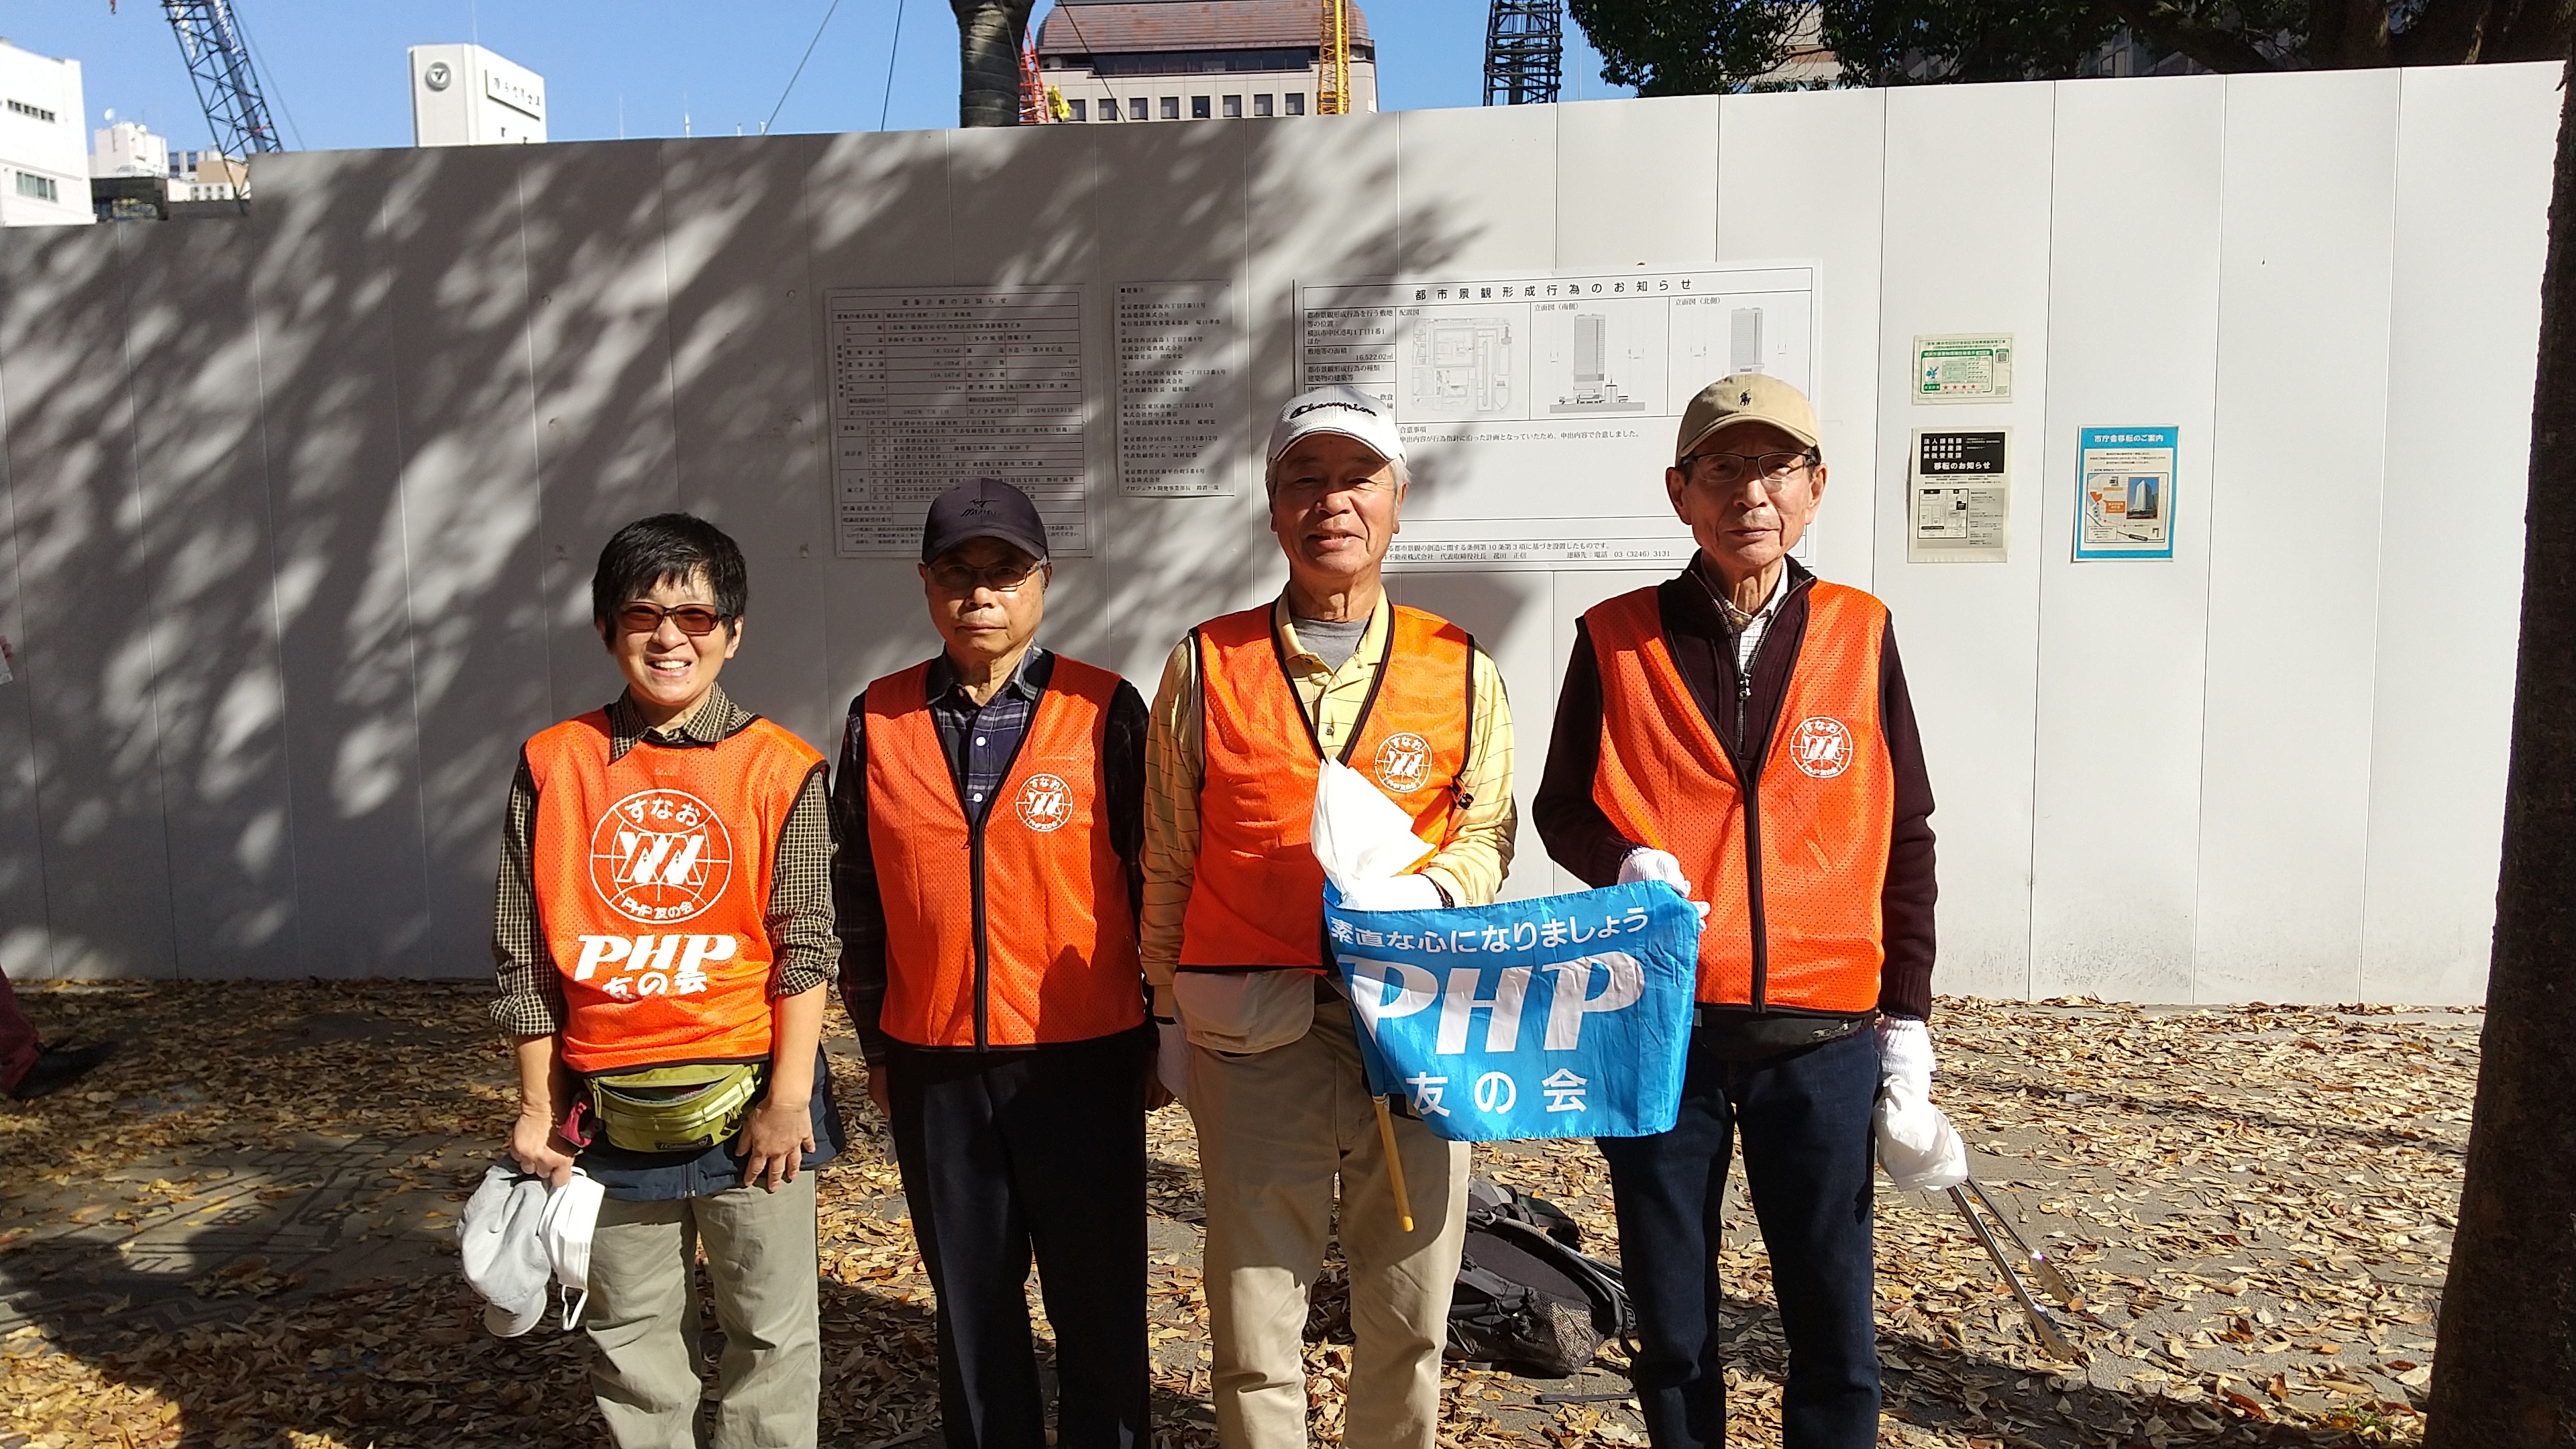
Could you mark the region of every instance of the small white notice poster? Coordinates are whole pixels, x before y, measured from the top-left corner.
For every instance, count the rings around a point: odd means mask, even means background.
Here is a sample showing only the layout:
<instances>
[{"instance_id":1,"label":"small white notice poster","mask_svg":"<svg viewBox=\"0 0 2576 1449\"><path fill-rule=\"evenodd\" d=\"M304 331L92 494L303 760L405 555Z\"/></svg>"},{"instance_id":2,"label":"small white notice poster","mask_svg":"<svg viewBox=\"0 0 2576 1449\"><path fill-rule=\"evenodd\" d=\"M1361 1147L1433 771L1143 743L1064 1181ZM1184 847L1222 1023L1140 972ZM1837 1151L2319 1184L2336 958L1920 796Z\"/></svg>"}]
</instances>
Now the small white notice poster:
<instances>
[{"instance_id":1,"label":"small white notice poster","mask_svg":"<svg viewBox=\"0 0 2576 1449\"><path fill-rule=\"evenodd\" d=\"M2012 398L2013 340L2011 334L1959 334L1915 337L1913 341L1914 371L1913 399L1917 403L2007 402Z\"/></svg>"},{"instance_id":2,"label":"small white notice poster","mask_svg":"<svg viewBox=\"0 0 2576 1449\"><path fill-rule=\"evenodd\" d=\"M1122 282L1116 289L1118 460L1121 493L1139 497L1231 496L1250 451L1237 426L1248 410L1242 335L1227 282Z\"/></svg>"},{"instance_id":3,"label":"small white notice poster","mask_svg":"<svg viewBox=\"0 0 2576 1449\"><path fill-rule=\"evenodd\" d=\"M926 508L939 493L963 478L982 476L1009 481L1031 497L1046 525L1050 552L1078 554L1091 551L1082 349L1083 293L1079 286L836 288L825 296L830 365L836 553L846 557L917 555Z\"/></svg>"},{"instance_id":4,"label":"small white notice poster","mask_svg":"<svg viewBox=\"0 0 2576 1449\"><path fill-rule=\"evenodd\" d=\"M1915 430L1910 463L1908 562L2004 562L2008 559L2010 512L2010 434L2008 429L1935 430Z\"/></svg>"}]
</instances>

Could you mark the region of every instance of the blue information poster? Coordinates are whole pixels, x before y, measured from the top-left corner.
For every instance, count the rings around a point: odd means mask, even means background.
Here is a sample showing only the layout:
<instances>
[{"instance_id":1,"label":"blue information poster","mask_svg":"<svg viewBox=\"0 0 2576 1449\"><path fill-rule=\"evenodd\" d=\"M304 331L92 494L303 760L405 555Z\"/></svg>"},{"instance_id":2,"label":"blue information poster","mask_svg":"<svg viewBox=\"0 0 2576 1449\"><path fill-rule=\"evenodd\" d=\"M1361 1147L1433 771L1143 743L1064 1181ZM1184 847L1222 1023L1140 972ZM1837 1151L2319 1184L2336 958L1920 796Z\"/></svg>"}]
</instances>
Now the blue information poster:
<instances>
[{"instance_id":1,"label":"blue information poster","mask_svg":"<svg viewBox=\"0 0 2576 1449\"><path fill-rule=\"evenodd\" d=\"M2077 479L2079 492L2074 558L2080 561L2115 559L2172 559L2174 542L2177 429L2172 427L2084 427L2079 430Z\"/></svg>"}]
</instances>

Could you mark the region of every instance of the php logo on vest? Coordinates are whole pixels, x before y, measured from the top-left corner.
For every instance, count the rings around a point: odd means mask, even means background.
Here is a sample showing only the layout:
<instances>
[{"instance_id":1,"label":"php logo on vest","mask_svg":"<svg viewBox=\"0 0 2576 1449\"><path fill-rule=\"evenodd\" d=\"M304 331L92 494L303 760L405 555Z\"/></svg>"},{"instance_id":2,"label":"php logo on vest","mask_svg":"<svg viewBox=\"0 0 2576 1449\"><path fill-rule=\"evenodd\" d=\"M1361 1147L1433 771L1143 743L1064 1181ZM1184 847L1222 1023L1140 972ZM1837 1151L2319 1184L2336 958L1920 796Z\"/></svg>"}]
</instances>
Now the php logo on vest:
<instances>
[{"instance_id":1,"label":"php logo on vest","mask_svg":"<svg viewBox=\"0 0 2576 1449\"><path fill-rule=\"evenodd\" d=\"M1373 764L1374 772L1380 785L1390 793L1405 794L1421 790L1429 781L1430 743L1418 733L1405 732L1389 736L1378 749Z\"/></svg>"},{"instance_id":2,"label":"php logo on vest","mask_svg":"<svg viewBox=\"0 0 2576 1449\"><path fill-rule=\"evenodd\" d=\"M591 847L591 876L596 891L614 910L638 922L657 924L683 921L701 914L721 897L729 883L732 865L729 832L714 810L694 796L676 789L658 788L636 792L610 808L595 827Z\"/></svg>"},{"instance_id":3,"label":"php logo on vest","mask_svg":"<svg viewBox=\"0 0 2576 1449\"><path fill-rule=\"evenodd\" d=\"M1844 773L1852 762L1854 751L1850 733L1841 722L1828 717L1810 717L1798 725L1789 742L1790 759L1800 771L1815 779L1831 779Z\"/></svg>"},{"instance_id":4,"label":"php logo on vest","mask_svg":"<svg viewBox=\"0 0 2576 1449\"><path fill-rule=\"evenodd\" d=\"M1040 773L1028 776L1014 802L1016 815L1028 829L1042 834L1060 829L1072 820L1071 789L1065 780L1056 775Z\"/></svg>"}]
</instances>

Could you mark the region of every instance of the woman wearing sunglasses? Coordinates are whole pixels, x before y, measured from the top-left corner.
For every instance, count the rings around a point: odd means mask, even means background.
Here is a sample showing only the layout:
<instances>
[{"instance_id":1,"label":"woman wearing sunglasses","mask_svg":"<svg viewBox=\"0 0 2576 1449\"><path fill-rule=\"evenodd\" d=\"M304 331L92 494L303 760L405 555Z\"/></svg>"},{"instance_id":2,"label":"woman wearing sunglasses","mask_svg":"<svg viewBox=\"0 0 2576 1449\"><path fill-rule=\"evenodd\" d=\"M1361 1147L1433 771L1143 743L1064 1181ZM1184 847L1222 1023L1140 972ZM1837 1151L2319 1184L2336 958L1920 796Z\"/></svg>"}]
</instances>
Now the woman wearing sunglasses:
<instances>
[{"instance_id":1,"label":"woman wearing sunglasses","mask_svg":"<svg viewBox=\"0 0 2576 1449\"><path fill-rule=\"evenodd\" d=\"M740 549L708 522L669 513L627 525L604 548L593 581L594 621L626 684L615 702L544 731L526 744L510 797L497 896L495 950L501 992L493 1014L515 1041L523 1105L509 1147L522 1169L562 1183L576 1166L605 1186L589 1260L586 1326L595 1347L593 1389L619 1445L693 1444L700 1399L691 1261L704 1246L715 1313L727 1337L714 1412L718 1445L814 1444L819 1376L814 1166L836 1154L841 1134L818 1044L838 955L829 883L831 849L822 757L786 730L738 707L715 682L741 644L748 583Z\"/></svg>"}]
</instances>

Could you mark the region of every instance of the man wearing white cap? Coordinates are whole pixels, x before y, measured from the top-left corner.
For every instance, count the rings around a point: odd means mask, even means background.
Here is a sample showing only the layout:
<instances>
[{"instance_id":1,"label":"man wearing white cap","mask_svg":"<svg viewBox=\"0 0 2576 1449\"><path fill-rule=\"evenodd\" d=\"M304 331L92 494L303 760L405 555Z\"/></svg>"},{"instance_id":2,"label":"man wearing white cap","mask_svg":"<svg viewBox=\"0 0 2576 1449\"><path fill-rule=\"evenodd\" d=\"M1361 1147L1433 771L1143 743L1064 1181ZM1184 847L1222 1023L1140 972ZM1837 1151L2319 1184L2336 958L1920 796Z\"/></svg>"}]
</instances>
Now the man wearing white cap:
<instances>
[{"instance_id":1,"label":"man wearing white cap","mask_svg":"<svg viewBox=\"0 0 2576 1449\"><path fill-rule=\"evenodd\" d=\"M1302 1331L1337 1206L1355 1343L1342 1441L1375 1449L1427 1449L1435 1440L1445 1323L1463 1238L1467 1152L1404 1116L1391 1129L1414 1224L1401 1223L1346 999L1336 990L1323 940L1322 875L1307 833L1316 783L1327 754L1365 775L1404 810L1434 853L1367 903L1386 910L1491 903L1509 866L1514 828L1511 726L1498 670L1461 628L1388 599L1380 576L1408 483L1402 443L1388 410L1368 395L1338 386L1296 396L1282 410L1266 451L1270 525L1287 559L1289 580L1277 601L1201 624L1172 650L1149 722L1142 956L1164 1038L1164 1080L1190 1107L1198 1128L1207 1228L1205 1260L1219 1436L1232 1449L1278 1449L1307 1443Z\"/></svg>"},{"instance_id":2,"label":"man wearing white cap","mask_svg":"<svg viewBox=\"0 0 2576 1449\"><path fill-rule=\"evenodd\" d=\"M1632 1375L1654 1449L1712 1449L1725 1443L1717 1229L1734 1139L1741 1135L1747 1186L1769 1256L1789 1355L1780 1415L1786 1449L1858 1449L1878 1442L1880 1383L1873 1324L1872 1111L1883 1084L1915 1114L1929 1114L1935 882L1931 789L1886 606L1866 592L1821 581L1787 556L1813 518L1826 483L1815 415L1806 397L1781 380L1749 373L1712 382L1687 406L1665 483L1669 501L1700 547L1680 577L1607 600L1583 616L1566 674L1534 818L1554 860L1591 885L1659 878L1707 905L1683 1098L1675 1127L1659 1135L1599 1141L1612 1177L1625 1283L1639 1320Z\"/></svg>"}]
</instances>

